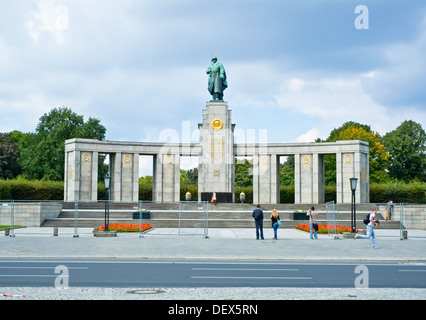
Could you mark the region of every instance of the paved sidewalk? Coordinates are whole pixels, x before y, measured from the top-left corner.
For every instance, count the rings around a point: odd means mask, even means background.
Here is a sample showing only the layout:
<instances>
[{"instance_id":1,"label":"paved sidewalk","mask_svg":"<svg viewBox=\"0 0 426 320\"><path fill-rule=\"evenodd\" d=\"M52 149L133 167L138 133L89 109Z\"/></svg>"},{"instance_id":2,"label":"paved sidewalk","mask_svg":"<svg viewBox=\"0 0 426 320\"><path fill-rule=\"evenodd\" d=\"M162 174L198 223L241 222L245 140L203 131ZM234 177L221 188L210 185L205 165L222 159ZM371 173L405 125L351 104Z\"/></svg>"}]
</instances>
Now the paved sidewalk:
<instances>
[{"instance_id":1,"label":"paved sidewalk","mask_svg":"<svg viewBox=\"0 0 426 320\"><path fill-rule=\"evenodd\" d=\"M204 238L202 229L181 230L181 235L176 228L155 229L145 234L135 233L118 233L117 237L109 238L94 237L92 228L78 228L75 233L74 228L59 228L57 236L53 236L53 228L23 228L14 230L14 237L0 236L0 257L90 257L95 258L188 259L249 259L347 261L373 261L426 262L426 231L414 230L408 230L408 240L400 240L400 230L376 229L377 249L371 249L371 240L335 239L327 235L319 235L319 240L310 240L308 233L293 229L280 229L278 233L278 240L273 240L272 228L264 228L265 240L255 240L255 230L243 228L239 229L208 229L208 238Z\"/></svg>"}]
</instances>

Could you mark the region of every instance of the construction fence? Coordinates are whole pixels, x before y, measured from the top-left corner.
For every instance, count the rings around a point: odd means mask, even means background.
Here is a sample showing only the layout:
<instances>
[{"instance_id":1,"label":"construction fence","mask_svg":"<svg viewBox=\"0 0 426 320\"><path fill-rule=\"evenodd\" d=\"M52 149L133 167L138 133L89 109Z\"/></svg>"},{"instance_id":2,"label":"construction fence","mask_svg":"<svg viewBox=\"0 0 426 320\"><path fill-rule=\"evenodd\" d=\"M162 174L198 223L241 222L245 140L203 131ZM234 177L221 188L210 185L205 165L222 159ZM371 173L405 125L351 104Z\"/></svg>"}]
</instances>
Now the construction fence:
<instances>
[{"instance_id":1,"label":"construction fence","mask_svg":"<svg viewBox=\"0 0 426 320\"><path fill-rule=\"evenodd\" d=\"M151 210L153 202L147 201L139 201L138 203L124 204L117 202L108 201L86 202L78 202L44 201L0 200L0 228L6 229L10 236L14 236L14 228L19 227L40 227L46 219L56 220L61 213L61 222L67 222L67 227L74 227L74 236L78 238L78 228L87 228L89 225L87 221L90 221L90 226L94 228L94 223L98 226L104 226L108 225L111 229L111 221L118 221L120 220L140 226L138 232L141 238L145 231L142 226L152 222ZM165 213L157 212L159 219L170 220L173 222L173 231L180 235L200 235L204 237L208 237L208 216L209 202L185 201L181 201L177 210L168 210ZM161 208L163 204L156 204ZM153 211L163 211L161 210L152 210Z\"/></svg>"}]
</instances>

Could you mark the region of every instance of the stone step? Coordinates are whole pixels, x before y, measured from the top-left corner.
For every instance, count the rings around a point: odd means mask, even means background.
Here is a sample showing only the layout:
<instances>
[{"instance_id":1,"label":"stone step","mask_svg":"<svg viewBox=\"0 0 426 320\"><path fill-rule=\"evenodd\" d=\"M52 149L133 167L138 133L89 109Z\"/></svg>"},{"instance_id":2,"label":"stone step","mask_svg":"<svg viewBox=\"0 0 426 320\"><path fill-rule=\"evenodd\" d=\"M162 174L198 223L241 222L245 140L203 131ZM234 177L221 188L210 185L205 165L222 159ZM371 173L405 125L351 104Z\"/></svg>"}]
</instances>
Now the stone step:
<instances>
[{"instance_id":1,"label":"stone step","mask_svg":"<svg viewBox=\"0 0 426 320\"><path fill-rule=\"evenodd\" d=\"M209 205L208 212L208 228L248 228L253 227L252 209L255 207L251 204L223 204ZM158 228L179 227L179 203L147 203L142 203L142 207L150 212L149 217L143 216L142 223L149 223ZM77 224L81 227L94 227L104 224L105 218L105 202L96 202L92 203L79 203ZM109 210L110 223L139 223L138 203L118 203L110 202ZM290 204L263 205L266 227L270 222L269 217L271 208L276 208L283 223L283 228L293 228L299 224L309 224L307 220L295 220L293 214L297 210L306 206ZM190 204L181 204L187 209L182 215L181 225L192 227L204 227L204 213L202 204L192 203ZM58 218L45 220L42 225L48 227L73 227L75 222L74 216L75 212L74 203L65 203L63 209ZM339 225L350 226L351 216L350 205L339 205ZM357 228L365 228L362 220L371 209L371 204L357 205ZM320 224L326 224L326 204L315 205L319 213L318 219ZM399 228L399 222L383 221L383 217L379 213L377 217L382 223L380 228ZM302 213L303 218L307 217Z\"/></svg>"},{"instance_id":2,"label":"stone step","mask_svg":"<svg viewBox=\"0 0 426 320\"><path fill-rule=\"evenodd\" d=\"M208 228L249 228L254 227L253 219L208 219ZM177 228L179 225L179 219L143 219L142 223L152 224L155 228ZM43 223L42 227L74 227L74 219L68 218L59 218L57 219L48 219ZM80 227L95 227L104 224L104 218L83 219L78 219L77 226ZM197 227L199 228L204 226L204 219L192 219L190 220L181 220L181 227ZM282 220L282 228L293 228L298 225L308 225L309 221ZM382 221L377 228L384 229L399 229L401 224L397 221ZM139 219L110 219L110 223L122 223L135 224L139 223ZM347 227L351 226L350 220L339 221L339 225ZM357 221L356 225L358 229L365 229L365 224L361 221ZM265 228L271 226L270 220L266 220L264 223ZM328 222L324 220L319 220L318 224L325 224Z\"/></svg>"}]
</instances>

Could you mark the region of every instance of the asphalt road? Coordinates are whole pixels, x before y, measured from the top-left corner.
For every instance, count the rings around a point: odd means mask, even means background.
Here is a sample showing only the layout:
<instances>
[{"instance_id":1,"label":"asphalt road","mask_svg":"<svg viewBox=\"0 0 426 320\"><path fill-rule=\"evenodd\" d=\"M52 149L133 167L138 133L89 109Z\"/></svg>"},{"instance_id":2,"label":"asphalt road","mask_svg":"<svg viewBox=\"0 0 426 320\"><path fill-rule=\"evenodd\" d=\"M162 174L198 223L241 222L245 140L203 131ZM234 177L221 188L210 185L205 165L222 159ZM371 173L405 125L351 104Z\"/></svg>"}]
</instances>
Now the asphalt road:
<instances>
[{"instance_id":1,"label":"asphalt road","mask_svg":"<svg viewBox=\"0 0 426 320\"><path fill-rule=\"evenodd\" d=\"M322 288L426 288L426 264L420 263L402 263L344 262L290 262L249 260L243 261L221 260L222 261L195 260L113 259L89 259L1 258L0 263L0 287L83 287L114 288L166 288L183 288L246 287L250 288L263 287Z\"/></svg>"}]
</instances>

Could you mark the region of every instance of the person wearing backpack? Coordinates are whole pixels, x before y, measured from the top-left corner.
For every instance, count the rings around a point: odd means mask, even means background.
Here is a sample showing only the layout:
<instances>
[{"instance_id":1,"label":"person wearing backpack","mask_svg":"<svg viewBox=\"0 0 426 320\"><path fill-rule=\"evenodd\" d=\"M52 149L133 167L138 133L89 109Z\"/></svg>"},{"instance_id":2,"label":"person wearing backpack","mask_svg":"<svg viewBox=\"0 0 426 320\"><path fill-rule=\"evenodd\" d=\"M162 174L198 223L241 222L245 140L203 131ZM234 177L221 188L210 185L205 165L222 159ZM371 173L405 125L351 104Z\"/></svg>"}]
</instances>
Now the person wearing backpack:
<instances>
[{"instance_id":1,"label":"person wearing backpack","mask_svg":"<svg viewBox=\"0 0 426 320\"><path fill-rule=\"evenodd\" d=\"M310 228L310 239L318 239L317 232L318 229L317 216L318 213L316 212L315 207L311 207L308 211L306 215L310 217L309 218L310 224L309 222Z\"/></svg>"},{"instance_id":2,"label":"person wearing backpack","mask_svg":"<svg viewBox=\"0 0 426 320\"><path fill-rule=\"evenodd\" d=\"M368 221L365 221L367 219L364 219L364 224L365 223L367 222L367 233L366 235L362 235L356 234L354 238L354 240L357 239L369 239L371 236L372 242L372 248L375 249L376 245L376 239L374 231L374 226L379 225L379 222L374 220L375 216L377 212L377 209L373 209L371 213L369 215Z\"/></svg>"},{"instance_id":3,"label":"person wearing backpack","mask_svg":"<svg viewBox=\"0 0 426 320\"><path fill-rule=\"evenodd\" d=\"M252 216L253 217L255 221L256 231L256 239L259 240L259 233L262 240L264 239L263 232L263 221L264 217L263 214L263 210L261 209L259 203L253 211Z\"/></svg>"}]
</instances>

